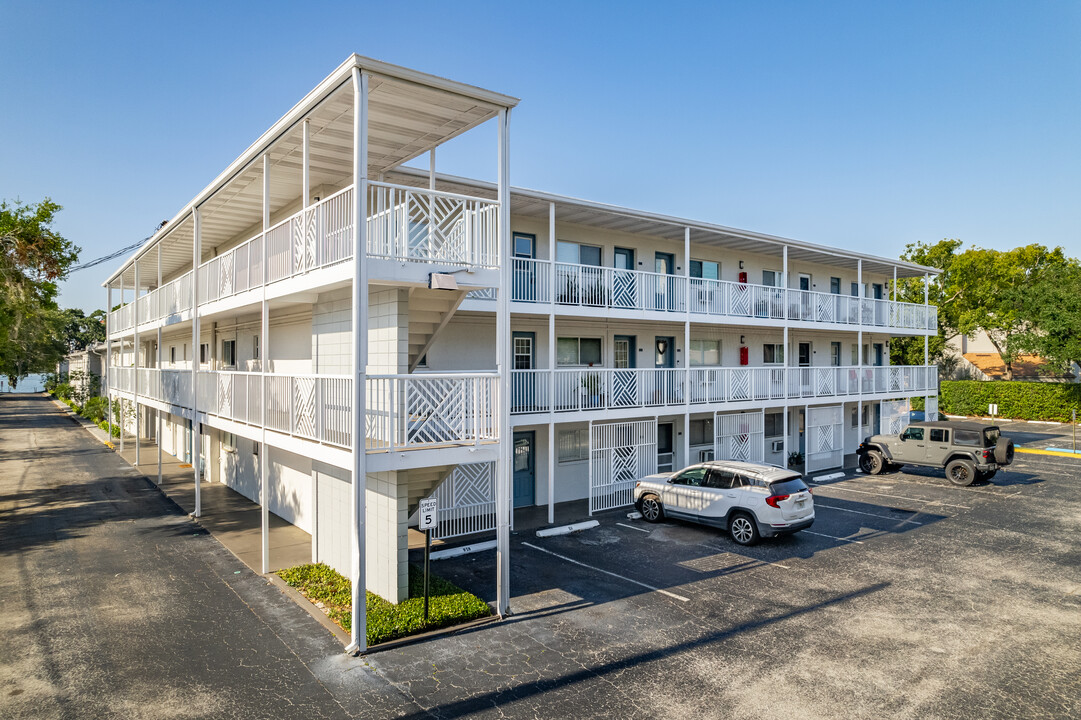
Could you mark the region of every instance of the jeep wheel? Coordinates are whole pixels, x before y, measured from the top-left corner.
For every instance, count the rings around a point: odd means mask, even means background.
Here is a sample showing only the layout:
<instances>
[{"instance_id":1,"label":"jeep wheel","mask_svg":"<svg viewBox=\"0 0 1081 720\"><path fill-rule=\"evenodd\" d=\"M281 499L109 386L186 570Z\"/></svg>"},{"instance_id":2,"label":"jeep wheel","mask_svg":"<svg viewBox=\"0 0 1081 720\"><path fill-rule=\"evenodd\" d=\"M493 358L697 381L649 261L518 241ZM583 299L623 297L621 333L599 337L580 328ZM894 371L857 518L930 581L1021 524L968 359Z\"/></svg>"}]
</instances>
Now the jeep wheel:
<instances>
[{"instance_id":1,"label":"jeep wheel","mask_svg":"<svg viewBox=\"0 0 1081 720\"><path fill-rule=\"evenodd\" d=\"M946 465L946 475L950 482L959 486L969 486L976 478L976 472L974 464L971 461L963 459L955 459Z\"/></svg>"},{"instance_id":2,"label":"jeep wheel","mask_svg":"<svg viewBox=\"0 0 1081 720\"><path fill-rule=\"evenodd\" d=\"M877 450L870 450L861 456L859 463L862 471L871 475L876 475L881 473L885 466L884 456Z\"/></svg>"},{"instance_id":3,"label":"jeep wheel","mask_svg":"<svg viewBox=\"0 0 1081 720\"><path fill-rule=\"evenodd\" d=\"M996 463L1000 465L1007 465L1011 464L1015 453L1014 444L1012 440L1000 437L997 442L994 452Z\"/></svg>"}]
</instances>

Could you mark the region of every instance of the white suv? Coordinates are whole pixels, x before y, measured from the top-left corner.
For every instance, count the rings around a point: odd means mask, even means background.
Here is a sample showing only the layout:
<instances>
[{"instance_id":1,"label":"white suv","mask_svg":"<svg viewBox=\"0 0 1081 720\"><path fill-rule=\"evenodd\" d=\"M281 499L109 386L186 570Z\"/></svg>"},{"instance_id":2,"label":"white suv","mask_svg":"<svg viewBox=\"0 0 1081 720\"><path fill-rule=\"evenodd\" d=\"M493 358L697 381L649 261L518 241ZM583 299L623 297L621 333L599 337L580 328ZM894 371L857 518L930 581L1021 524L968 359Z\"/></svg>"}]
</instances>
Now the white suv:
<instances>
[{"instance_id":1,"label":"white suv","mask_svg":"<svg viewBox=\"0 0 1081 720\"><path fill-rule=\"evenodd\" d=\"M813 497L800 474L769 465L742 462L714 461L691 466L675 473L650 475L636 482L633 493L634 502L644 519L650 522L659 522L664 516L688 520L727 529L733 540L742 545L752 545L761 538L791 533L810 527L814 520Z\"/></svg>"}]
</instances>

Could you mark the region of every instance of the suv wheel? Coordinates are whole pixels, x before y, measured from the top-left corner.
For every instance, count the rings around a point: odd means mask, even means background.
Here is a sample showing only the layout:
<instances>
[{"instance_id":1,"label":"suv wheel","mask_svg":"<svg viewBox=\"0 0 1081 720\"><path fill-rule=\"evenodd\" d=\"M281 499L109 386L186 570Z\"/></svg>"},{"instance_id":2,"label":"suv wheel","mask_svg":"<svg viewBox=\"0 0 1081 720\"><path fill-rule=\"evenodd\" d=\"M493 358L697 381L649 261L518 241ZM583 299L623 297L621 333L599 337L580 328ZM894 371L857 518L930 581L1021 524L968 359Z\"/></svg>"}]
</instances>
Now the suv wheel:
<instances>
[{"instance_id":1,"label":"suv wheel","mask_svg":"<svg viewBox=\"0 0 1081 720\"><path fill-rule=\"evenodd\" d=\"M733 540L738 544L748 546L757 543L760 537L757 525L753 518L744 513L737 513L732 516L729 523L729 532Z\"/></svg>"},{"instance_id":2,"label":"suv wheel","mask_svg":"<svg viewBox=\"0 0 1081 720\"><path fill-rule=\"evenodd\" d=\"M861 456L859 463L860 469L867 474L874 475L880 474L885 469L885 461L883 455L878 450L870 450Z\"/></svg>"},{"instance_id":3,"label":"suv wheel","mask_svg":"<svg viewBox=\"0 0 1081 720\"><path fill-rule=\"evenodd\" d=\"M969 486L976 478L976 472L974 464L970 461L965 459L955 459L947 464L946 469L946 475L950 482L959 486Z\"/></svg>"},{"instance_id":4,"label":"suv wheel","mask_svg":"<svg viewBox=\"0 0 1081 720\"><path fill-rule=\"evenodd\" d=\"M653 523L659 522L663 517L663 509L657 496L652 494L642 496L639 502L639 509L645 521Z\"/></svg>"}]
</instances>

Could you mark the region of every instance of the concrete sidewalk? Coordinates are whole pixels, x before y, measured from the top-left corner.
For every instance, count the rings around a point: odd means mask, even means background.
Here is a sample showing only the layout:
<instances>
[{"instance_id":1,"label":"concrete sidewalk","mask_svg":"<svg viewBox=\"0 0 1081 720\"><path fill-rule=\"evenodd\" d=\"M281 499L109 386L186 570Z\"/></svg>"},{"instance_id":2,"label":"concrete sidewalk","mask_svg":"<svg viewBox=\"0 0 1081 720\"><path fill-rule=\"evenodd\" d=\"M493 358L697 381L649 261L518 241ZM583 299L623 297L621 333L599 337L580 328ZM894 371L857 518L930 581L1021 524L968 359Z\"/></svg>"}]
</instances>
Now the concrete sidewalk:
<instances>
[{"instance_id":1,"label":"concrete sidewalk","mask_svg":"<svg viewBox=\"0 0 1081 720\"><path fill-rule=\"evenodd\" d=\"M262 574L262 531L260 506L223 484L204 481L201 488L201 515L196 521L225 547L257 574ZM139 449L140 464L135 463L136 450L134 437L125 437L123 453L117 438L110 443L118 454L186 513L191 514L195 509L194 468L162 450L161 482L158 486L158 447L153 441L142 439ZM269 519L270 572L312 561L312 539L310 534L271 513ZM83 418L76 416L63 403L53 402L67 412L101 442L108 442L107 433Z\"/></svg>"}]
</instances>

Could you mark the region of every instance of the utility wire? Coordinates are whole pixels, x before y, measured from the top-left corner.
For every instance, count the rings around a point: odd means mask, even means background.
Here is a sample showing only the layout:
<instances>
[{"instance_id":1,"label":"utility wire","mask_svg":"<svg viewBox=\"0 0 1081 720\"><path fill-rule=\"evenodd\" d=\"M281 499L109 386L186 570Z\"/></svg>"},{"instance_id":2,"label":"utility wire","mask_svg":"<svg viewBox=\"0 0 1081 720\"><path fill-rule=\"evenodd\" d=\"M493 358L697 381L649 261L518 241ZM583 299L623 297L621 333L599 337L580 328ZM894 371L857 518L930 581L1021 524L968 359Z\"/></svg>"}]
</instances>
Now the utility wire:
<instances>
[{"instance_id":1,"label":"utility wire","mask_svg":"<svg viewBox=\"0 0 1081 720\"><path fill-rule=\"evenodd\" d=\"M101 264L122 256L139 248L157 232L155 229L155 233L137 242L120 249L109 254L77 265L68 269L68 274L94 267ZM158 228L159 229L165 224L164 220Z\"/></svg>"}]
</instances>

